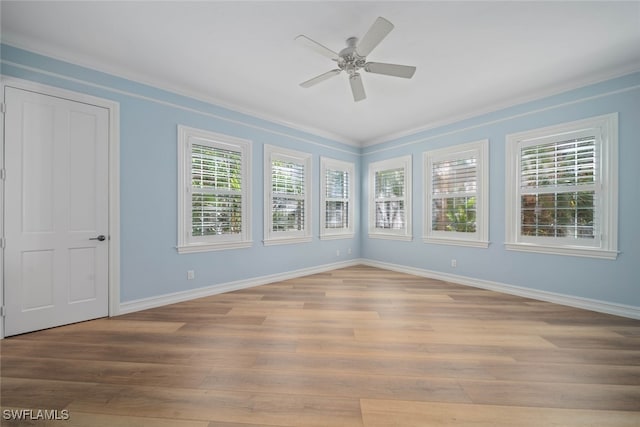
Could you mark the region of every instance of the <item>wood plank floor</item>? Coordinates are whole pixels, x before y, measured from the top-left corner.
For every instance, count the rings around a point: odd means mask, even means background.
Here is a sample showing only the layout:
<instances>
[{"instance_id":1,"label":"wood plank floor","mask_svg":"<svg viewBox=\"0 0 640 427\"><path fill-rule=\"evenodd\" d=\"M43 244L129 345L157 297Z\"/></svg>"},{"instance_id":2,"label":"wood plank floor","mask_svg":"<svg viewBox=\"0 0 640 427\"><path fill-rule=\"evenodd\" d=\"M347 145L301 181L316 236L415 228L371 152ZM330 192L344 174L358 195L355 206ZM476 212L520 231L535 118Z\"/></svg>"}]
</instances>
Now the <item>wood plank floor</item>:
<instances>
[{"instance_id":1,"label":"wood plank floor","mask_svg":"<svg viewBox=\"0 0 640 427\"><path fill-rule=\"evenodd\" d=\"M1 340L1 404L4 409L68 409L69 421L1 421L2 425L211 427L454 426L640 426L640 321L617 317L363 266L357 266L116 317L71 325Z\"/></svg>"}]
</instances>

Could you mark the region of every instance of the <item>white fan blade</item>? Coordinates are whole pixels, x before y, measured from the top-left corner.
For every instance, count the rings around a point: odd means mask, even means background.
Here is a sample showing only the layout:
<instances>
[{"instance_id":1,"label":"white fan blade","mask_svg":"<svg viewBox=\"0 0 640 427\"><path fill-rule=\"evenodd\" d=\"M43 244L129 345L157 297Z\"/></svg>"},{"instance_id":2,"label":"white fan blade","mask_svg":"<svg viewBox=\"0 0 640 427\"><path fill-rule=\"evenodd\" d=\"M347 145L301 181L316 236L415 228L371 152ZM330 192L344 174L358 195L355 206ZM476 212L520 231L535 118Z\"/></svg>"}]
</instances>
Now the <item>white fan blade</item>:
<instances>
[{"instance_id":1,"label":"white fan blade","mask_svg":"<svg viewBox=\"0 0 640 427\"><path fill-rule=\"evenodd\" d=\"M378 17L374 23L358 44L356 48L357 53L361 56L366 57L387 35L394 27L393 24L384 18Z\"/></svg>"},{"instance_id":2,"label":"white fan blade","mask_svg":"<svg viewBox=\"0 0 640 427\"><path fill-rule=\"evenodd\" d=\"M338 69L334 69L315 77L300 84L301 87L307 88L330 78L340 73L342 70Z\"/></svg>"},{"instance_id":3,"label":"white fan blade","mask_svg":"<svg viewBox=\"0 0 640 427\"><path fill-rule=\"evenodd\" d=\"M367 62L364 67L365 71L373 73L405 78L409 79L413 76L416 70L416 67L412 66L373 62Z\"/></svg>"},{"instance_id":4,"label":"white fan blade","mask_svg":"<svg viewBox=\"0 0 640 427\"><path fill-rule=\"evenodd\" d=\"M339 60L338 54L330 49L319 43L303 35L300 35L295 38L295 41L315 51L320 54L329 58L335 61Z\"/></svg>"},{"instance_id":5,"label":"white fan blade","mask_svg":"<svg viewBox=\"0 0 640 427\"><path fill-rule=\"evenodd\" d=\"M352 91L354 101L360 101L366 98L366 96L364 88L360 74L355 73L349 77L349 80Z\"/></svg>"}]
</instances>

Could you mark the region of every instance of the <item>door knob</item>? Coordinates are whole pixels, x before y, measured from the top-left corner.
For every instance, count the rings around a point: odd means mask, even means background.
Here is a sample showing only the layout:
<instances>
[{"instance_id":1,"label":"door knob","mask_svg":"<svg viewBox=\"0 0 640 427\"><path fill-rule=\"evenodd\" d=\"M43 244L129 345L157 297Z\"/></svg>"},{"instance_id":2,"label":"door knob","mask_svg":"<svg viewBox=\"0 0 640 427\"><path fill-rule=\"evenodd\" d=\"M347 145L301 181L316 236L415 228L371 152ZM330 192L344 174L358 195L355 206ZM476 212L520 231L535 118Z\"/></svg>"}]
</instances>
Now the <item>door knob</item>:
<instances>
[{"instance_id":1,"label":"door knob","mask_svg":"<svg viewBox=\"0 0 640 427\"><path fill-rule=\"evenodd\" d=\"M102 241L106 240L106 237L104 235L100 235L98 236L93 238L89 238L89 240L95 240Z\"/></svg>"}]
</instances>

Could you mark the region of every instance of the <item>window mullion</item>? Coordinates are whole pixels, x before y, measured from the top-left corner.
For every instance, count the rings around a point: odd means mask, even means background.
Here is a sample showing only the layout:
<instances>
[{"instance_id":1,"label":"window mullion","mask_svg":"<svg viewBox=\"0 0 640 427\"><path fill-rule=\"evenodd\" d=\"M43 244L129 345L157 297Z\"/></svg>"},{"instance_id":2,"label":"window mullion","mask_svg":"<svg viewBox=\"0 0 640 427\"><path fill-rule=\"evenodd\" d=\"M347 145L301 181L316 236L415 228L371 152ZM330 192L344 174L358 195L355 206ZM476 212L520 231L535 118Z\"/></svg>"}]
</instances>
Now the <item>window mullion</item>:
<instances>
[{"instance_id":1,"label":"window mullion","mask_svg":"<svg viewBox=\"0 0 640 427\"><path fill-rule=\"evenodd\" d=\"M378 201L388 201L392 202L399 201L403 201L407 198L403 196L394 196L392 197L376 197L375 200Z\"/></svg>"}]
</instances>

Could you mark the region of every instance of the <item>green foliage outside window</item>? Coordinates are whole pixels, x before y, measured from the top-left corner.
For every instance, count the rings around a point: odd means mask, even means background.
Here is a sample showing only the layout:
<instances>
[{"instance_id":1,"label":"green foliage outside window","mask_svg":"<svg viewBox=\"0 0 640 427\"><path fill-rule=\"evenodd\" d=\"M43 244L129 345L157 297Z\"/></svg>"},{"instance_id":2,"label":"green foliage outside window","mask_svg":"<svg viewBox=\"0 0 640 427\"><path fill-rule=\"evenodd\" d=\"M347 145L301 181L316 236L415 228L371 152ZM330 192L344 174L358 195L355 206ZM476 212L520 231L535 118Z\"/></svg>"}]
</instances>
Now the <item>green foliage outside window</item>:
<instances>
[{"instance_id":1,"label":"green foliage outside window","mask_svg":"<svg viewBox=\"0 0 640 427\"><path fill-rule=\"evenodd\" d=\"M586 192L548 193L521 196L521 205L522 235L529 236L556 237L594 238L594 191Z\"/></svg>"},{"instance_id":2,"label":"green foliage outside window","mask_svg":"<svg viewBox=\"0 0 640 427\"><path fill-rule=\"evenodd\" d=\"M470 197L458 197L440 198L434 199L433 204L432 230L439 231L468 232L473 234L476 230L476 196Z\"/></svg>"}]
</instances>

